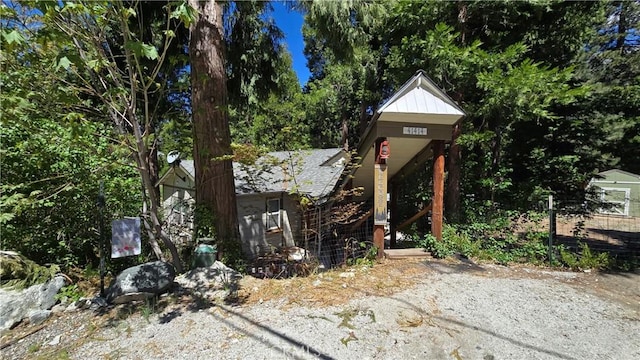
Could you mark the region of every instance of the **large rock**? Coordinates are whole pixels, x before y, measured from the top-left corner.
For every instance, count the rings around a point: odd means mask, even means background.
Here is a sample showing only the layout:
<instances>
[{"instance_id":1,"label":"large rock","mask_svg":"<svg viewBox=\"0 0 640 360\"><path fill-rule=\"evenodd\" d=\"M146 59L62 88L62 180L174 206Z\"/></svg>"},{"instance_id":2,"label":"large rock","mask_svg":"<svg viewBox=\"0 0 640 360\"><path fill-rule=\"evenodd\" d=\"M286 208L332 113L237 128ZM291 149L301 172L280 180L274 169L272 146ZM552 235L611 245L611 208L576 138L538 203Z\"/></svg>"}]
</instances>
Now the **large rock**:
<instances>
[{"instance_id":1,"label":"large rock","mask_svg":"<svg viewBox=\"0 0 640 360\"><path fill-rule=\"evenodd\" d=\"M209 267L199 267L177 277L176 282L184 289L186 289L200 296L213 300L223 300L230 295L237 291L239 281L243 275L221 262L217 261Z\"/></svg>"},{"instance_id":2,"label":"large rock","mask_svg":"<svg viewBox=\"0 0 640 360\"><path fill-rule=\"evenodd\" d=\"M0 332L6 331L33 313L42 310L49 310L54 306L57 300L55 296L62 287L66 285L66 280L63 276L58 276L43 284L34 285L24 290L10 290L0 289Z\"/></svg>"},{"instance_id":3,"label":"large rock","mask_svg":"<svg viewBox=\"0 0 640 360\"><path fill-rule=\"evenodd\" d=\"M132 295L142 293L156 295L166 292L171 286L175 278L175 270L173 266L167 262L158 261L147 263L126 269L117 276L106 291L106 298L109 303L120 303L125 302L129 299L134 300L140 297Z\"/></svg>"}]
</instances>

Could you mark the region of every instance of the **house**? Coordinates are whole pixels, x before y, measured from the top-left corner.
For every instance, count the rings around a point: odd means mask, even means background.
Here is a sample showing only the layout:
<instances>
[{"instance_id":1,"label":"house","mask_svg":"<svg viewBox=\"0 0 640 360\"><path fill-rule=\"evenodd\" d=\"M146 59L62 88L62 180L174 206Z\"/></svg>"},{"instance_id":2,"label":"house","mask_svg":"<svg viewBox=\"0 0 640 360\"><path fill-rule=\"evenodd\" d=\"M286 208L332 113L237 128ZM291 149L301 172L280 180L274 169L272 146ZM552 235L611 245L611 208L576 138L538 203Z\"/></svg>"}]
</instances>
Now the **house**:
<instances>
[{"instance_id":1,"label":"house","mask_svg":"<svg viewBox=\"0 0 640 360\"><path fill-rule=\"evenodd\" d=\"M300 204L302 198L304 203L322 204L328 200L341 177L348 155L340 148L272 152L261 157L253 164L233 163L234 170L239 228L244 253L249 258L255 258L278 248L295 246L297 241L302 238L304 212ZM159 182L161 189L165 219L170 225L172 240L189 241L193 227L193 207L195 196L195 171L193 160L180 160L172 165Z\"/></svg>"},{"instance_id":2,"label":"house","mask_svg":"<svg viewBox=\"0 0 640 360\"><path fill-rule=\"evenodd\" d=\"M640 175L635 174L618 169L611 169L600 173L590 181L590 186L595 186L600 195L600 200L610 205L599 210L600 214L626 216L640 217Z\"/></svg>"}]
</instances>

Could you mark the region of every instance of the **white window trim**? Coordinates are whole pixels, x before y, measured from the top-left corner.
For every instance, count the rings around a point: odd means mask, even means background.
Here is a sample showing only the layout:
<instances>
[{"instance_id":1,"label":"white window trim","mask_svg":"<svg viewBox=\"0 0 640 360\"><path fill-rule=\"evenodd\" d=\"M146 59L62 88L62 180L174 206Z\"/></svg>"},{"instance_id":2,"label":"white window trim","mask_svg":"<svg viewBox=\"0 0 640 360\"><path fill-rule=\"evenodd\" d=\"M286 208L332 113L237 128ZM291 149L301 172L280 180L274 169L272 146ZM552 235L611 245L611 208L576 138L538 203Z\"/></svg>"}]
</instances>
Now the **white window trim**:
<instances>
[{"instance_id":1,"label":"white window trim","mask_svg":"<svg viewBox=\"0 0 640 360\"><path fill-rule=\"evenodd\" d=\"M623 213L621 214L617 212L608 211L607 209L601 209L600 212L604 214L617 215L622 215L627 216L629 215L630 197L630 188L618 188L604 187L600 187L601 191L600 196L602 201L604 201L610 204L616 204L623 205ZM625 199L622 201L612 201L606 199L606 191L617 191L625 193Z\"/></svg>"},{"instance_id":2,"label":"white window trim","mask_svg":"<svg viewBox=\"0 0 640 360\"><path fill-rule=\"evenodd\" d=\"M266 216L266 220L265 227L267 231L270 231L277 230L281 229L281 199L279 198L267 198L266 203L266 210L265 212ZM269 212L269 205L271 201L277 201L278 205L278 210L275 212ZM276 225L274 226L269 226L270 222L270 218L275 217L273 216L277 217Z\"/></svg>"}]
</instances>

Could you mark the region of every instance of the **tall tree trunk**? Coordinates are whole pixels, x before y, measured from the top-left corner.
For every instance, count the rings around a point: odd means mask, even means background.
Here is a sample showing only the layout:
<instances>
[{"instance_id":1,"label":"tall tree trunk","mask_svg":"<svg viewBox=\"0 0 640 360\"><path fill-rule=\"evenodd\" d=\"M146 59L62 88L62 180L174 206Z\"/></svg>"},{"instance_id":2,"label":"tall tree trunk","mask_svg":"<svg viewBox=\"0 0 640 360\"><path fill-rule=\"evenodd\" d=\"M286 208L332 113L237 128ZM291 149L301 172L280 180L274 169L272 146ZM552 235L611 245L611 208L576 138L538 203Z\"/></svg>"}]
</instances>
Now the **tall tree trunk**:
<instances>
[{"instance_id":1,"label":"tall tree trunk","mask_svg":"<svg viewBox=\"0 0 640 360\"><path fill-rule=\"evenodd\" d=\"M196 191L196 211L211 218L196 220L208 222L214 226L213 235L217 240L220 252L225 252L224 244L239 243L234 177L232 165L228 116L228 105L224 54L225 48L223 33L223 10L220 3L212 0L203 1L189 0L189 4L198 11L198 19L190 26L191 35L189 49L191 66L192 110Z\"/></svg>"}]
</instances>

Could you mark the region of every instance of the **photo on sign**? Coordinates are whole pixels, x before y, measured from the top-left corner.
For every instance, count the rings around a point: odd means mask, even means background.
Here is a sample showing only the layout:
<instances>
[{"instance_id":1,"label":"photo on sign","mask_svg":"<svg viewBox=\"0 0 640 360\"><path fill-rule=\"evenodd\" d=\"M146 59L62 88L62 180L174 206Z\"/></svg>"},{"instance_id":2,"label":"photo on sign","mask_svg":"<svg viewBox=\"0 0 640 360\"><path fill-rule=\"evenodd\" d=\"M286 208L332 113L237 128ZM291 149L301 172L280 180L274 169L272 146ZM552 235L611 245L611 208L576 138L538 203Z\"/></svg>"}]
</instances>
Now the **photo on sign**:
<instances>
[{"instance_id":1,"label":"photo on sign","mask_svg":"<svg viewBox=\"0 0 640 360\"><path fill-rule=\"evenodd\" d=\"M116 258L139 255L141 252L140 227L140 218L126 218L112 221L112 228L111 257Z\"/></svg>"}]
</instances>

